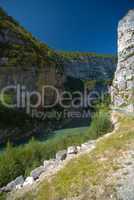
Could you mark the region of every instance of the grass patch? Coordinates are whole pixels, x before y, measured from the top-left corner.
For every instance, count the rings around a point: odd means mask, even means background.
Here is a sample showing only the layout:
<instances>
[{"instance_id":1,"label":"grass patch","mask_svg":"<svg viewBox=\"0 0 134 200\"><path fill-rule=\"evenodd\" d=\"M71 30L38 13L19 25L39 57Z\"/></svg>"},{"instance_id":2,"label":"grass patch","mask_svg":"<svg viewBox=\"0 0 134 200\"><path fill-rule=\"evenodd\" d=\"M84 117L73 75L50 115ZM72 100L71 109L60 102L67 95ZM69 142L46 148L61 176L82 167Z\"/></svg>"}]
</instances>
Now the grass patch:
<instances>
[{"instance_id":1,"label":"grass patch","mask_svg":"<svg viewBox=\"0 0 134 200\"><path fill-rule=\"evenodd\" d=\"M116 171L120 167L116 161L121 156L122 152L126 150L131 146L131 149L134 143L134 118L128 117L130 118L120 117L120 128L113 134L108 137L102 139L98 141L96 149L91 152L90 154L86 154L74 160L67 164L67 166L50 179L45 181L39 186L38 191L30 194L30 198L34 198L38 200L56 200L60 199L76 197L82 194L84 195L84 199L96 199L96 192L99 199L110 199L111 192L114 195L114 187L112 181L109 184L109 190L106 181L108 177L112 178L112 173ZM104 189L103 194L99 193L99 188ZM24 196L23 199L29 199ZM108 194L109 196L104 197Z\"/></svg>"},{"instance_id":2,"label":"grass patch","mask_svg":"<svg viewBox=\"0 0 134 200\"><path fill-rule=\"evenodd\" d=\"M13 147L12 145L8 144L6 150L1 154L0 161L0 187L4 186L5 185L10 181L16 178L17 176L22 175L27 176L31 170L40 165L43 161L54 157L57 151L64 149L65 149L69 146L74 145L79 145L91 139L95 139L110 130L111 130L111 125L109 117L109 113L105 110L101 110L96 113L93 118L89 129L82 132L77 129L73 132L72 133L58 134L55 137L51 138L45 142L40 142L33 139L27 144L23 146L17 147Z\"/></svg>"},{"instance_id":3,"label":"grass patch","mask_svg":"<svg viewBox=\"0 0 134 200\"><path fill-rule=\"evenodd\" d=\"M116 55L106 54L99 54L92 52L66 52L62 51L64 52L58 52L60 56L61 56L65 59L71 60L70 59L78 60L82 60L84 56L87 60L88 56L90 59L90 57L103 58L109 58L114 60L115 58L115 62L117 60Z\"/></svg>"}]
</instances>

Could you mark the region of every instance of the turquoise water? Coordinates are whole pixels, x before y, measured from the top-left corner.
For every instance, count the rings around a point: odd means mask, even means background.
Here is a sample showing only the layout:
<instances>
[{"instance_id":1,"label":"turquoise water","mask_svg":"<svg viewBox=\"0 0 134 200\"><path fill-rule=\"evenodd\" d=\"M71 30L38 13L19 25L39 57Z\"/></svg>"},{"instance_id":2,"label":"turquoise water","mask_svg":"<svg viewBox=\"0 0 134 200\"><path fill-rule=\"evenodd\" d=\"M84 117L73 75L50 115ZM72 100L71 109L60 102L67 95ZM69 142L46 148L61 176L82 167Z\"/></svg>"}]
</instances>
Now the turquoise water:
<instances>
[{"instance_id":1,"label":"turquoise water","mask_svg":"<svg viewBox=\"0 0 134 200\"><path fill-rule=\"evenodd\" d=\"M69 135L67 136L72 135L77 135L75 136L82 134L83 134L90 128L88 127L80 127L76 128L70 128L58 130L53 132L53 134L49 137L48 137L47 141L53 139L59 139L60 137L60 139L66 135ZM42 139L42 142L46 142L46 140L43 141Z\"/></svg>"},{"instance_id":2,"label":"turquoise water","mask_svg":"<svg viewBox=\"0 0 134 200\"><path fill-rule=\"evenodd\" d=\"M61 137L65 135L66 134L75 134L73 133L78 134L82 134L88 130L90 128L88 127L77 127L79 128L75 128L63 129L55 131L54 130L55 135L52 137L59 137L60 136Z\"/></svg>"},{"instance_id":3,"label":"turquoise water","mask_svg":"<svg viewBox=\"0 0 134 200\"><path fill-rule=\"evenodd\" d=\"M65 135L69 135L74 134L72 135L77 134L75 135L79 134L83 134L87 131L89 127L80 127L76 128L69 128L57 130L52 132L46 139L46 136L43 140L43 137L40 141L40 142L44 142L43 143L47 141L52 139L56 139L64 137ZM26 142L22 142L24 141L20 142L17 146L23 145L28 143L28 141ZM0 150L1 153L4 149L4 147L1 147Z\"/></svg>"}]
</instances>

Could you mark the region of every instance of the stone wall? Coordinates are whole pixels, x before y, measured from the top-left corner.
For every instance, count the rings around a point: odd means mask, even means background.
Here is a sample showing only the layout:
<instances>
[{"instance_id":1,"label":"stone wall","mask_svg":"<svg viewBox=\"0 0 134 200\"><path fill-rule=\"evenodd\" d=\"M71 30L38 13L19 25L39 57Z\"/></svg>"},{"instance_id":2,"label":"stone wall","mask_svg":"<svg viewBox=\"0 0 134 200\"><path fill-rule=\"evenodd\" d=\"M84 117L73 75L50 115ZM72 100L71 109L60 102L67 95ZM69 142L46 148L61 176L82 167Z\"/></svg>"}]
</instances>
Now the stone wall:
<instances>
[{"instance_id":1,"label":"stone wall","mask_svg":"<svg viewBox=\"0 0 134 200\"><path fill-rule=\"evenodd\" d=\"M126 16L119 22L118 29L118 64L113 83L111 90L112 103L114 107L119 108L127 112L133 113L134 111L134 10L130 10Z\"/></svg>"}]
</instances>

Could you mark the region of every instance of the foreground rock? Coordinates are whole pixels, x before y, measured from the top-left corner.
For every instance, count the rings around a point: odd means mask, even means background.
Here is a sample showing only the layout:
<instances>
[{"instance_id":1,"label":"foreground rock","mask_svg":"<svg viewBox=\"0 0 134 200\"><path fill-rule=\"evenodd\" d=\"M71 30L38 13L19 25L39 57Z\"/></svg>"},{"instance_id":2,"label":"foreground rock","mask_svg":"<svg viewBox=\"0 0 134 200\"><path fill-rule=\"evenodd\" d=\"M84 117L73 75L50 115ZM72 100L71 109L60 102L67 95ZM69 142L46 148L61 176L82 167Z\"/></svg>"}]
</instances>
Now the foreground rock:
<instances>
[{"instance_id":1,"label":"foreground rock","mask_svg":"<svg viewBox=\"0 0 134 200\"><path fill-rule=\"evenodd\" d=\"M119 22L118 31L118 64L112 88L111 89L112 102L114 106L114 107L119 108L126 112L134 113L134 10L130 10L126 16Z\"/></svg>"},{"instance_id":2,"label":"foreground rock","mask_svg":"<svg viewBox=\"0 0 134 200\"><path fill-rule=\"evenodd\" d=\"M13 190L19 190L23 188L23 187L25 188L29 186L31 186L35 183L40 182L40 179L42 179L42 177L46 176L49 174L51 174L57 172L57 170L63 167L66 162L78 155L88 150L92 150L95 146L96 142L97 141L94 140L90 141L81 145L82 146L71 146L66 149L68 150L62 150L56 153L55 158L56 159L45 160L42 166L39 167L30 172L30 176L25 179L21 176L17 178L13 181L8 184L7 186L0 189L0 192L10 192Z\"/></svg>"},{"instance_id":3,"label":"foreground rock","mask_svg":"<svg viewBox=\"0 0 134 200\"><path fill-rule=\"evenodd\" d=\"M90 140L92 141L89 141L81 145L81 151L86 150L94 146L96 142L95 140Z\"/></svg>"},{"instance_id":4,"label":"foreground rock","mask_svg":"<svg viewBox=\"0 0 134 200\"><path fill-rule=\"evenodd\" d=\"M32 176L34 180L37 180L44 171L45 173L45 169L44 166L41 166L33 170L30 174L31 178Z\"/></svg>"},{"instance_id":5,"label":"foreground rock","mask_svg":"<svg viewBox=\"0 0 134 200\"><path fill-rule=\"evenodd\" d=\"M24 183L23 182L23 187L30 185L32 185L34 182L34 178L32 177L27 177ZM15 188L18 189L20 188Z\"/></svg>"},{"instance_id":6,"label":"foreground rock","mask_svg":"<svg viewBox=\"0 0 134 200\"><path fill-rule=\"evenodd\" d=\"M63 150L56 153L56 160L59 161L65 160L67 156L67 150Z\"/></svg>"},{"instance_id":7,"label":"foreground rock","mask_svg":"<svg viewBox=\"0 0 134 200\"><path fill-rule=\"evenodd\" d=\"M23 186L24 180L23 176L20 176L18 177L13 181L7 184L8 185L0 189L1 192L9 192L16 188L21 188Z\"/></svg>"},{"instance_id":8,"label":"foreground rock","mask_svg":"<svg viewBox=\"0 0 134 200\"><path fill-rule=\"evenodd\" d=\"M78 150L76 146L70 146L72 147L68 147L67 152L68 155L73 154L77 154L78 152Z\"/></svg>"},{"instance_id":9,"label":"foreground rock","mask_svg":"<svg viewBox=\"0 0 134 200\"><path fill-rule=\"evenodd\" d=\"M55 160L53 159L49 160L45 160L44 163L44 167L46 170L54 165Z\"/></svg>"}]
</instances>

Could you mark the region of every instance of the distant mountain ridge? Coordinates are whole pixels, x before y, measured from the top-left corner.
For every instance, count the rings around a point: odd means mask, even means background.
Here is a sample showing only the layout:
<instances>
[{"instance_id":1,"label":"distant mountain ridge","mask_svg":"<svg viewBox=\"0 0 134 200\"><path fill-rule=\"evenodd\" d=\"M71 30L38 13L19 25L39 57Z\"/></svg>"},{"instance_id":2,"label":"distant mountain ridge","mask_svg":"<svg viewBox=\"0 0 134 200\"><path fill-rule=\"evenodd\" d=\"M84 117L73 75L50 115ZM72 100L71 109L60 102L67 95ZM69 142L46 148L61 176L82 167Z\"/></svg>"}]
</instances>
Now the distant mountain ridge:
<instances>
[{"instance_id":1,"label":"distant mountain ridge","mask_svg":"<svg viewBox=\"0 0 134 200\"><path fill-rule=\"evenodd\" d=\"M0 7L0 45L1 43L0 50L0 66L13 66L17 67L19 64L21 67L28 67L47 68L48 64L50 69L52 66L56 67L62 71L63 70L65 76L72 76L77 78L88 79L92 79L98 78L97 74L91 72L97 70L98 70L98 73L102 73L100 79L105 79L106 77L110 78L112 77L116 67L116 56L106 55L101 55L94 53L69 52L57 52L50 48L45 44L39 41L28 32L21 26L20 26L18 22L11 17L7 15L5 11ZM76 72L77 69L77 74ZM93 78L92 75L93 74Z\"/></svg>"}]
</instances>

